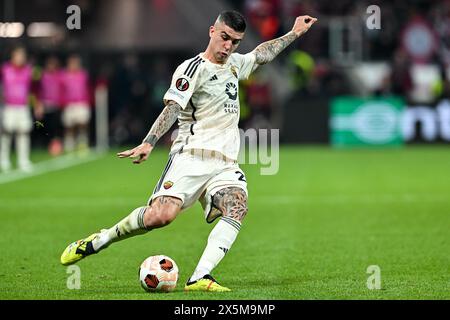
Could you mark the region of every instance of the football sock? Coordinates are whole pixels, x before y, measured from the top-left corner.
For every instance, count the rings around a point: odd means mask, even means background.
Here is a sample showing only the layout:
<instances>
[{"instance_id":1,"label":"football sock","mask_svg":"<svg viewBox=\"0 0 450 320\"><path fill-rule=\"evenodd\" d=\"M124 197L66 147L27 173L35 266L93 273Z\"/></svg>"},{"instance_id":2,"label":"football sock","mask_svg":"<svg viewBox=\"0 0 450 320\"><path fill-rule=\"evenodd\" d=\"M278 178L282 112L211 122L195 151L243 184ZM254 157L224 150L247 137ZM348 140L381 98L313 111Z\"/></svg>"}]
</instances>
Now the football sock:
<instances>
[{"instance_id":1,"label":"football sock","mask_svg":"<svg viewBox=\"0 0 450 320\"><path fill-rule=\"evenodd\" d=\"M213 229L209 235L207 245L193 274L189 280L190 283L202 278L206 275L211 273L211 272L223 258L234 242L239 232L241 225L240 221L227 217L222 217Z\"/></svg>"},{"instance_id":2,"label":"football sock","mask_svg":"<svg viewBox=\"0 0 450 320\"><path fill-rule=\"evenodd\" d=\"M28 133L18 133L16 136L16 142L18 161L19 167L22 168L26 167L30 165L30 137Z\"/></svg>"},{"instance_id":3,"label":"football sock","mask_svg":"<svg viewBox=\"0 0 450 320\"><path fill-rule=\"evenodd\" d=\"M77 139L77 145L83 147L87 147L89 142L88 134L87 130L83 129L81 129L78 134Z\"/></svg>"},{"instance_id":4,"label":"football sock","mask_svg":"<svg viewBox=\"0 0 450 320\"><path fill-rule=\"evenodd\" d=\"M6 133L1 134L0 145L0 161L1 169L4 170L9 170L11 165L10 163L10 159L11 139L11 135Z\"/></svg>"},{"instance_id":5,"label":"football sock","mask_svg":"<svg viewBox=\"0 0 450 320\"><path fill-rule=\"evenodd\" d=\"M66 133L64 137L64 149L66 152L70 152L74 151L75 147L75 142L74 135L71 133Z\"/></svg>"},{"instance_id":6,"label":"football sock","mask_svg":"<svg viewBox=\"0 0 450 320\"><path fill-rule=\"evenodd\" d=\"M112 227L101 232L97 238L92 241L93 249L96 251L106 248L110 243L118 241L134 236L146 233L148 231L145 227L144 222L144 215L146 207L139 207L134 210L126 217L118 223Z\"/></svg>"}]
</instances>

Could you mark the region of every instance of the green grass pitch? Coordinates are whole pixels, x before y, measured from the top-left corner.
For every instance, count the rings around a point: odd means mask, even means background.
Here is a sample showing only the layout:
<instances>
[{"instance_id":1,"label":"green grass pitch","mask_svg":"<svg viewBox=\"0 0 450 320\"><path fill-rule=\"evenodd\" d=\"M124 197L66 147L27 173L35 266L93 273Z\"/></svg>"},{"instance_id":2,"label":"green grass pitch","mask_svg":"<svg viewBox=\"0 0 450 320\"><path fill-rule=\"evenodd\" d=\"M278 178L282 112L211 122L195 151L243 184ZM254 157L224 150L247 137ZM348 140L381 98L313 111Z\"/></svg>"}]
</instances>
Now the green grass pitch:
<instances>
[{"instance_id":1,"label":"green grass pitch","mask_svg":"<svg viewBox=\"0 0 450 320\"><path fill-rule=\"evenodd\" d=\"M184 283L192 272L203 250L212 225L205 223L199 203L184 213L168 226L112 245L107 249L78 263L81 271L81 289L73 290L67 289L68 269L59 264L60 254L67 244L102 228L111 226L135 208L144 205L167 161L167 149L158 148L144 164L134 165L127 159L117 159L112 151L96 160L66 169L0 185L0 299L309 299L450 299L450 150L446 147L406 147L399 149L334 150L328 147L281 147L279 173L272 176L261 176L259 165L243 165L249 185L249 211L236 242L223 261L213 272L218 281L231 288L232 292L219 294L183 292ZM140 288L137 278L138 267L145 258L156 254L165 254L174 258L180 269L180 278L175 292L164 294L148 294ZM380 266L381 290L369 290L366 283L371 274L366 272L370 265Z\"/></svg>"}]
</instances>

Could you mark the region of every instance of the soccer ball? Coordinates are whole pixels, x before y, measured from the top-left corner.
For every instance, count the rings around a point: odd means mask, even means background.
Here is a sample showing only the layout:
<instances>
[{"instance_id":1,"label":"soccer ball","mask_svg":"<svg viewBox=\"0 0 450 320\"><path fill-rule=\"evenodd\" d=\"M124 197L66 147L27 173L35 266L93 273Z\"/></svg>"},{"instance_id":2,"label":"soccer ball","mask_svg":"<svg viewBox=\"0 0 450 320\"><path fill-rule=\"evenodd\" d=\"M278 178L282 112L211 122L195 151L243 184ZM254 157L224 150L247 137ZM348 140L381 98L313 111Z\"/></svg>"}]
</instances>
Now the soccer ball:
<instances>
[{"instance_id":1,"label":"soccer ball","mask_svg":"<svg viewBox=\"0 0 450 320\"><path fill-rule=\"evenodd\" d=\"M154 255L156 256L151 256L144 260L139 269L139 280L142 287L149 292L168 292L174 290L177 283L179 270L174 260L167 256L163 255Z\"/></svg>"}]
</instances>

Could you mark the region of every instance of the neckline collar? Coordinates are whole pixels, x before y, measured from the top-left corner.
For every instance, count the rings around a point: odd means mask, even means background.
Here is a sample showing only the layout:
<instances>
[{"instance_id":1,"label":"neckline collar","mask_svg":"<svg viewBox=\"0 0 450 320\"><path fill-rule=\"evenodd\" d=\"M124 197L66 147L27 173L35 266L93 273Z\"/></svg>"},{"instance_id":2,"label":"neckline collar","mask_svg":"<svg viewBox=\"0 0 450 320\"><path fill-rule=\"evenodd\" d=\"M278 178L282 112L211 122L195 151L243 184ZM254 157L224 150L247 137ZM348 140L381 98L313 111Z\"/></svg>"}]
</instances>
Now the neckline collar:
<instances>
[{"instance_id":1,"label":"neckline collar","mask_svg":"<svg viewBox=\"0 0 450 320\"><path fill-rule=\"evenodd\" d=\"M205 54L205 52L202 52L199 54L200 58L209 63L215 66L222 68L226 67L229 63L229 58L230 60L231 54L228 58L226 62L226 63L223 64L215 63L210 60L204 56Z\"/></svg>"}]
</instances>

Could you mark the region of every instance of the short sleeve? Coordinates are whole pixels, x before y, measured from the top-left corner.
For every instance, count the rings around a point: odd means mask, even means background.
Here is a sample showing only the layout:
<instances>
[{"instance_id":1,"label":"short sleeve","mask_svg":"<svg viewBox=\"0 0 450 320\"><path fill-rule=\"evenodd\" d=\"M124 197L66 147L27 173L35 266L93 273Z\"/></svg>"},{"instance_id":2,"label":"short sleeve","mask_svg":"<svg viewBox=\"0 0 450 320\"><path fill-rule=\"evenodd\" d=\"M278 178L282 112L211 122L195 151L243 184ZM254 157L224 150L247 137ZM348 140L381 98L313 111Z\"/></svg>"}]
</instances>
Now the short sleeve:
<instances>
[{"instance_id":1,"label":"short sleeve","mask_svg":"<svg viewBox=\"0 0 450 320\"><path fill-rule=\"evenodd\" d=\"M179 66L174 73L172 78L170 87L167 91L163 98L166 105L168 100L172 100L179 104L183 110L185 109L189 101L196 90L197 84L199 78L200 70L198 70L200 65L203 61L202 60L192 61L188 60Z\"/></svg>"},{"instance_id":2,"label":"short sleeve","mask_svg":"<svg viewBox=\"0 0 450 320\"><path fill-rule=\"evenodd\" d=\"M256 58L255 53L251 52L243 55L241 54L237 54L238 61L240 62L239 79L240 80L246 80L250 75L258 66L258 64L256 64Z\"/></svg>"}]
</instances>

